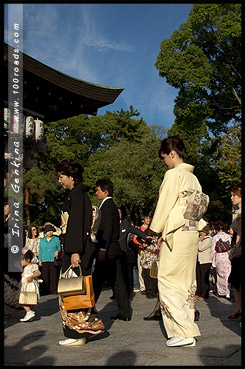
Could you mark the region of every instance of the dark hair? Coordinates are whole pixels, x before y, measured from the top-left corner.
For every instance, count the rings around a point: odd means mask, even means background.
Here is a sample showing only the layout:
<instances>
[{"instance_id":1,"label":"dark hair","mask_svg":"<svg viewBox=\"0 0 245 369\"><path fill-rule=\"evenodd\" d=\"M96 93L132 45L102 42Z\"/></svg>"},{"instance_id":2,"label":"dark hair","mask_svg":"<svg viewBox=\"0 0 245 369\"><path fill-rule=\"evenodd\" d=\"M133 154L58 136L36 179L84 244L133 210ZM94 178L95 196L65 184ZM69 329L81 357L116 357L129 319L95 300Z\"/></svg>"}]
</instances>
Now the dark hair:
<instances>
[{"instance_id":1,"label":"dark hair","mask_svg":"<svg viewBox=\"0 0 245 369\"><path fill-rule=\"evenodd\" d=\"M228 224L227 224L222 221L216 221L215 223L214 221L213 227L216 232L218 232L222 230L223 232L228 233L229 228Z\"/></svg>"},{"instance_id":2,"label":"dark hair","mask_svg":"<svg viewBox=\"0 0 245 369\"><path fill-rule=\"evenodd\" d=\"M73 177L75 185L82 182L83 180L83 175L84 169L81 164L72 159L67 159L69 160L64 160L56 166L56 172L64 175Z\"/></svg>"},{"instance_id":3,"label":"dark hair","mask_svg":"<svg viewBox=\"0 0 245 369\"><path fill-rule=\"evenodd\" d=\"M128 218L127 212L125 206L122 206L118 208L121 212L121 219L124 220Z\"/></svg>"},{"instance_id":4,"label":"dark hair","mask_svg":"<svg viewBox=\"0 0 245 369\"><path fill-rule=\"evenodd\" d=\"M144 221L144 219L148 217L150 218L152 217L148 214L145 214L141 216L141 220Z\"/></svg>"},{"instance_id":5,"label":"dark hair","mask_svg":"<svg viewBox=\"0 0 245 369\"><path fill-rule=\"evenodd\" d=\"M240 197L242 196L242 190L241 192L242 187L241 186L241 182L239 183L234 186L233 187L231 190L236 195Z\"/></svg>"},{"instance_id":6,"label":"dark hair","mask_svg":"<svg viewBox=\"0 0 245 369\"><path fill-rule=\"evenodd\" d=\"M110 196L113 196L114 188L112 181L108 178L103 178L96 181L96 186L101 188L102 191L106 191L107 189L109 197Z\"/></svg>"},{"instance_id":7,"label":"dark hair","mask_svg":"<svg viewBox=\"0 0 245 369\"><path fill-rule=\"evenodd\" d=\"M210 228L210 227L208 224L205 226L203 226L205 227L198 232L203 232L207 234L208 236Z\"/></svg>"},{"instance_id":8,"label":"dark hair","mask_svg":"<svg viewBox=\"0 0 245 369\"><path fill-rule=\"evenodd\" d=\"M30 250L26 251L27 252L23 255L23 259L27 261L28 261L28 258L31 262L32 258L33 260L34 254L31 250Z\"/></svg>"},{"instance_id":9,"label":"dark hair","mask_svg":"<svg viewBox=\"0 0 245 369\"><path fill-rule=\"evenodd\" d=\"M161 142L161 146L159 150L159 158L162 159L162 154L166 154L169 155L172 150L176 152L179 156L179 157L183 159L185 154L185 148L183 140L178 136L170 136L166 138Z\"/></svg>"},{"instance_id":10,"label":"dark hair","mask_svg":"<svg viewBox=\"0 0 245 369\"><path fill-rule=\"evenodd\" d=\"M210 230L213 231L215 230L215 226L216 222L214 221L210 221L209 224Z\"/></svg>"},{"instance_id":11,"label":"dark hair","mask_svg":"<svg viewBox=\"0 0 245 369\"><path fill-rule=\"evenodd\" d=\"M37 232L36 238L37 237L39 236L39 232L37 227L36 226L31 226L29 227L28 228L27 237L30 238L32 238L32 234L31 229L34 227L36 228Z\"/></svg>"}]
</instances>

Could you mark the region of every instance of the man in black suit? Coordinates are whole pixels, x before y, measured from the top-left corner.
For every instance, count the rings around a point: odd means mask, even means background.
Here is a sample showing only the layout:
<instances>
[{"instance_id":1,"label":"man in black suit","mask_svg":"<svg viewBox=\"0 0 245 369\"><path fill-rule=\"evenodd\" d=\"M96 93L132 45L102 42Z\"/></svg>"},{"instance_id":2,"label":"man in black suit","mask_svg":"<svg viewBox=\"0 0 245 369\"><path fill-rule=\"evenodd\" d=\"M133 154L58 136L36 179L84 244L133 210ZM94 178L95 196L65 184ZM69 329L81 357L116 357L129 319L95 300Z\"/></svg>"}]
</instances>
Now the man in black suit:
<instances>
[{"instance_id":1,"label":"man in black suit","mask_svg":"<svg viewBox=\"0 0 245 369\"><path fill-rule=\"evenodd\" d=\"M130 297L134 289L134 283L133 268L137 263L138 247L133 246L129 246L128 240L128 236L130 233L138 236L145 241L147 234L137 227L134 226L130 223L124 210L125 209L118 209L120 220L120 233L119 244L122 251L123 259L123 270L126 282L129 295ZM135 245L132 241L130 245Z\"/></svg>"},{"instance_id":2,"label":"man in black suit","mask_svg":"<svg viewBox=\"0 0 245 369\"><path fill-rule=\"evenodd\" d=\"M95 301L97 301L101 292L105 281L108 280L111 282L111 288L113 289L118 308L118 314L110 319L117 319L127 321L131 319L129 299L127 288L123 275L122 268L122 252L119 244L120 230L120 220L118 210L112 198L113 194L113 184L109 178L101 178L96 183L97 189L96 194L97 198L102 201L100 206L101 212L101 223L97 235L97 253L93 276L93 280L95 296Z\"/></svg>"}]
</instances>

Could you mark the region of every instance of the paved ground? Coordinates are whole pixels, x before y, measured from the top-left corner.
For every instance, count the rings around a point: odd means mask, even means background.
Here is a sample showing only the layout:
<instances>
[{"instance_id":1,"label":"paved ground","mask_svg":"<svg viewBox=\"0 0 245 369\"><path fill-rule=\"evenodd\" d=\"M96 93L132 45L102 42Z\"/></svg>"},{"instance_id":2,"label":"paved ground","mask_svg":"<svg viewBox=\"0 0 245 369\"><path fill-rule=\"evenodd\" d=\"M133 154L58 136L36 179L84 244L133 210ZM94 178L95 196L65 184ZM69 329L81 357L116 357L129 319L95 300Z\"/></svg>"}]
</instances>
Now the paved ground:
<instances>
[{"instance_id":1,"label":"paved ground","mask_svg":"<svg viewBox=\"0 0 245 369\"><path fill-rule=\"evenodd\" d=\"M85 346L71 347L62 347L58 345L58 341L63 338L60 315L58 309L58 297L51 295L41 297L41 301L36 310L36 318L33 322L23 323L18 320L24 316L24 311L18 312L4 323L4 366L11 366L135 366L235 366L244 367L244 354L241 348L241 333L244 329L238 319L232 321L226 318L231 312L234 303L210 294L208 302L197 301L196 305L201 314L200 319L197 323L201 332L196 347L170 348L165 346L166 334L161 321L144 321L143 317L147 315L153 310L156 300L149 300L137 292L130 303L134 311L131 322L117 321L111 321L109 316L117 314L116 303L109 298L112 294L111 290L104 289L97 304L97 308L106 328L105 332L90 340Z\"/></svg>"}]
</instances>

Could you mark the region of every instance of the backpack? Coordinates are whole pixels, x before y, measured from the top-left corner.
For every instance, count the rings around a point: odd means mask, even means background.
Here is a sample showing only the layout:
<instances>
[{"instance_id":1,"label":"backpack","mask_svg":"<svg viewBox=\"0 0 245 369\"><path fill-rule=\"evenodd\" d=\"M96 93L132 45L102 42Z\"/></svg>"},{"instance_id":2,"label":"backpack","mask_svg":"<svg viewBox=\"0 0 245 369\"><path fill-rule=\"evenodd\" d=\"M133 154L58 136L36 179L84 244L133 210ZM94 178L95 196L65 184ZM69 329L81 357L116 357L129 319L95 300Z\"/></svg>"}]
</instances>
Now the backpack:
<instances>
[{"instance_id":1,"label":"backpack","mask_svg":"<svg viewBox=\"0 0 245 369\"><path fill-rule=\"evenodd\" d=\"M218 253L226 252L230 250L231 249L231 245L230 241L224 241L220 238L216 243L215 247L215 251Z\"/></svg>"},{"instance_id":2,"label":"backpack","mask_svg":"<svg viewBox=\"0 0 245 369\"><path fill-rule=\"evenodd\" d=\"M206 212L208 207L209 201L209 196L197 190L188 190L181 193L180 192L180 197L185 199L186 201L186 207L183 214L184 218L189 220L198 221L201 219Z\"/></svg>"}]
</instances>

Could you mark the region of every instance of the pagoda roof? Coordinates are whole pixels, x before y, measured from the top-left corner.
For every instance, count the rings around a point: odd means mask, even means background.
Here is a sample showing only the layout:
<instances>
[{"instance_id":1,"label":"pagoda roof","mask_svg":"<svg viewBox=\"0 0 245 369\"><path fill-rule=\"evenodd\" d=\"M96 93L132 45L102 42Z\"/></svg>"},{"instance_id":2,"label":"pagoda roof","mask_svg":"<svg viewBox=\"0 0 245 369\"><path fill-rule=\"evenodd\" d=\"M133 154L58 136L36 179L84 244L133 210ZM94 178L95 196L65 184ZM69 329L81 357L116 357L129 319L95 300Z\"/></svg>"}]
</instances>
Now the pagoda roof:
<instances>
[{"instance_id":1,"label":"pagoda roof","mask_svg":"<svg viewBox=\"0 0 245 369\"><path fill-rule=\"evenodd\" d=\"M23 111L25 115L29 114L35 117L39 117L47 122L54 121L82 114L97 115L98 109L107 105L112 104L124 89L96 84L70 76L44 64L24 53L19 52L23 57ZM8 83L8 69L11 65L14 66L14 48L6 43L4 45L4 53L5 83ZM6 96L4 97L6 103L8 100L8 93L5 89Z\"/></svg>"}]
</instances>

